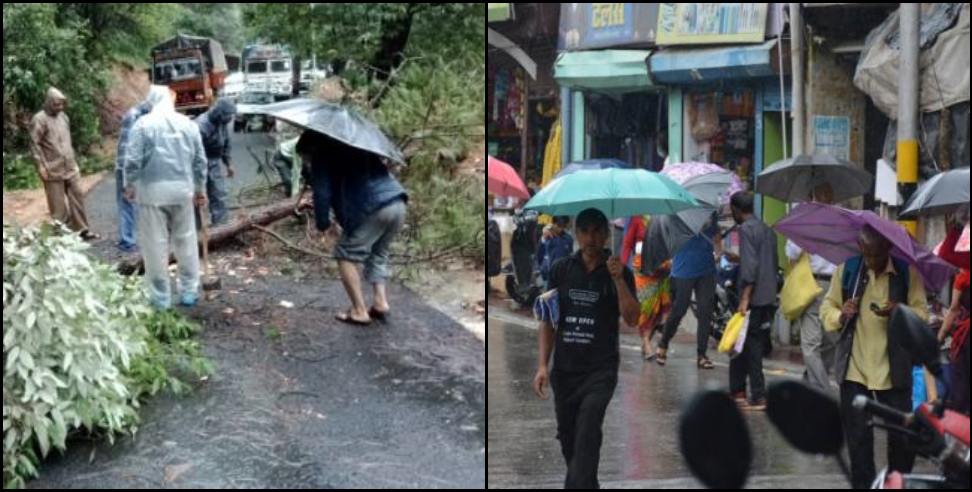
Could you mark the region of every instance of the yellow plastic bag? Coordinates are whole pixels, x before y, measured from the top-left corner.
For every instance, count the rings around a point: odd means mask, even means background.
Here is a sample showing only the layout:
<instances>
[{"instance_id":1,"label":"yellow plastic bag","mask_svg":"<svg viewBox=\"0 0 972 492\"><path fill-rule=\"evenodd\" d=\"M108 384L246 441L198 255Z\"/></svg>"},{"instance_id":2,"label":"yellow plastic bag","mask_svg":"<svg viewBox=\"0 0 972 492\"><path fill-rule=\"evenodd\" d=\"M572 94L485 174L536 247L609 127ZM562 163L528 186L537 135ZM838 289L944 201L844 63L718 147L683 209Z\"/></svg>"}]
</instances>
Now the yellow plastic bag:
<instances>
[{"instance_id":1,"label":"yellow plastic bag","mask_svg":"<svg viewBox=\"0 0 972 492\"><path fill-rule=\"evenodd\" d=\"M815 299L822 291L813 276L808 255L804 253L798 261L785 280L780 296L781 310L787 320L792 321L796 319L813 303Z\"/></svg>"},{"instance_id":2,"label":"yellow plastic bag","mask_svg":"<svg viewBox=\"0 0 972 492\"><path fill-rule=\"evenodd\" d=\"M744 325L745 316L742 314L737 312L727 323L722 337L718 346L718 351L722 353L729 353L733 347Z\"/></svg>"}]
</instances>

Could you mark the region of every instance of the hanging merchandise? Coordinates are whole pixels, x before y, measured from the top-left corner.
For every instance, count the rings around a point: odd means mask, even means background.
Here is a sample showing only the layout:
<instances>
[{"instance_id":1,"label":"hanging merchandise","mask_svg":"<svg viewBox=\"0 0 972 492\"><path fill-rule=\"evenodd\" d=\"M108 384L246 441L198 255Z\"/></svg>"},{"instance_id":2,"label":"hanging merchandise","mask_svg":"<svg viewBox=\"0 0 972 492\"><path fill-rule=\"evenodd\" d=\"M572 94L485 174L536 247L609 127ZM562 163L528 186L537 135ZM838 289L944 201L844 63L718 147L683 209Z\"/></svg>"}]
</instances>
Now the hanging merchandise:
<instances>
[{"instance_id":1,"label":"hanging merchandise","mask_svg":"<svg viewBox=\"0 0 972 492\"><path fill-rule=\"evenodd\" d=\"M696 141L701 142L709 140L718 134L720 130L719 117L716 107L716 94L712 93L706 93L702 94L693 94L690 96L689 113L691 134Z\"/></svg>"},{"instance_id":2,"label":"hanging merchandise","mask_svg":"<svg viewBox=\"0 0 972 492\"><path fill-rule=\"evenodd\" d=\"M562 162L561 159L562 151L561 147L562 141L562 127L558 118L553 124L550 131L550 137L546 145L544 153L542 178L541 181L541 189L549 183L560 170ZM539 223L544 225L552 223L552 218L545 214L540 216Z\"/></svg>"},{"instance_id":3,"label":"hanging merchandise","mask_svg":"<svg viewBox=\"0 0 972 492\"><path fill-rule=\"evenodd\" d=\"M510 84L509 71L502 69L497 71L494 87L494 96L492 112L493 120L498 126L503 127L502 121L505 111L507 94Z\"/></svg>"},{"instance_id":4,"label":"hanging merchandise","mask_svg":"<svg viewBox=\"0 0 972 492\"><path fill-rule=\"evenodd\" d=\"M561 165L561 155L562 131L560 123L558 119L551 127L550 136L545 148L544 155L542 180L541 181L541 187L546 186L556 173L560 171Z\"/></svg>"},{"instance_id":5,"label":"hanging merchandise","mask_svg":"<svg viewBox=\"0 0 972 492\"><path fill-rule=\"evenodd\" d=\"M487 90L487 99L485 108L488 112L488 122L495 122L495 101L496 99L495 94L497 69L489 66L487 78L488 83Z\"/></svg>"},{"instance_id":6,"label":"hanging merchandise","mask_svg":"<svg viewBox=\"0 0 972 492\"><path fill-rule=\"evenodd\" d=\"M503 125L504 127L513 128L518 130L522 129L525 117L525 110L523 102L524 96L525 82L522 71L517 70L513 78L512 83L506 96L506 112L504 118L509 125Z\"/></svg>"},{"instance_id":7,"label":"hanging merchandise","mask_svg":"<svg viewBox=\"0 0 972 492\"><path fill-rule=\"evenodd\" d=\"M743 89L723 94L722 97L722 116L734 118L750 118L754 116L755 106L753 91Z\"/></svg>"}]
</instances>

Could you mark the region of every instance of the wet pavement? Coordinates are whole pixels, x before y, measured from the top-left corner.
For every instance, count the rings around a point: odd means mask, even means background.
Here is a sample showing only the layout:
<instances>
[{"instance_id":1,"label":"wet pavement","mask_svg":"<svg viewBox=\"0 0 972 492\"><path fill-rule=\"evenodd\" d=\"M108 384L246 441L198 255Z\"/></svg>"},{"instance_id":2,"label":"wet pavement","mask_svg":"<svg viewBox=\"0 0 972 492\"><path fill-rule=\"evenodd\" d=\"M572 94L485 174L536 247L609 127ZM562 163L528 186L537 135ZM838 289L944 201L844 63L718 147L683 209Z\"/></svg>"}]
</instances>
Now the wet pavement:
<instances>
[{"instance_id":1,"label":"wet pavement","mask_svg":"<svg viewBox=\"0 0 972 492\"><path fill-rule=\"evenodd\" d=\"M599 477L603 488L700 488L701 484L691 476L678 450L677 424L681 408L698 389L723 389L728 387L728 357L711 348L709 355L716 364L715 370L705 371L696 368L693 337L677 337L671 347L667 365L663 367L641 359L637 338L624 335L622 339L621 362L618 385L605 418ZM537 332L528 318L491 304L487 330L488 390L488 484L490 488L559 488L563 486L565 468L556 435L553 399L540 400L533 394L531 386L537 363ZM748 488L849 488L834 459L802 454L792 449L771 424L764 413L753 412L745 416L755 451ZM767 361L767 381L798 377L802 368L784 361ZM884 437L879 430L875 436L878 469L884 464Z\"/></svg>"},{"instance_id":2,"label":"wet pavement","mask_svg":"<svg viewBox=\"0 0 972 492\"><path fill-rule=\"evenodd\" d=\"M105 442L74 439L63 456L55 451L40 467L40 478L28 483L31 488L126 488L159 487L198 488L483 488L485 484L485 355L482 342L450 318L428 306L418 295L400 285L389 285L389 298L394 310L389 324L362 328L338 323L333 317L349 303L341 284L320 261L295 261L282 254L265 254L241 241L212 253L223 283L220 292L186 313L205 327L198 337L206 355L215 363L215 373L186 397L160 396L149 400L141 409L142 422L136 437L120 437L113 447ZM91 251L107 261L114 261L115 222L114 179L109 177L86 196L92 225L106 238ZM262 181L251 158L245 157L247 144L257 146L266 141L266 134L234 134L234 153L238 176L230 183L235 191Z\"/></svg>"}]
</instances>

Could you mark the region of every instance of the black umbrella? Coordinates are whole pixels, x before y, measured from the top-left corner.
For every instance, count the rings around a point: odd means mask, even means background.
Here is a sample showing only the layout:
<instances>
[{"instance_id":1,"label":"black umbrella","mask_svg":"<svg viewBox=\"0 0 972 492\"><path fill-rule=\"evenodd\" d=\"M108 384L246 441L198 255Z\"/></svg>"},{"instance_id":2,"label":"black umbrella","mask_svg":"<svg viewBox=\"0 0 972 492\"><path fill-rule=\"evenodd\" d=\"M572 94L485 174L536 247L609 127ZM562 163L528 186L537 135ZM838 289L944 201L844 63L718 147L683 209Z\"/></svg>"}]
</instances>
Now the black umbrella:
<instances>
[{"instance_id":1,"label":"black umbrella","mask_svg":"<svg viewBox=\"0 0 972 492\"><path fill-rule=\"evenodd\" d=\"M380 129L376 124L349 108L340 105L303 98L289 100L264 106L263 111L272 116L304 129L316 131L350 146L372 153L405 165L404 156L398 148Z\"/></svg>"},{"instance_id":2,"label":"black umbrella","mask_svg":"<svg viewBox=\"0 0 972 492\"><path fill-rule=\"evenodd\" d=\"M921 185L908 202L899 216L904 217L911 217L921 215L938 215L953 212L960 207L969 204L970 173L969 168L966 167L940 173Z\"/></svg>"},{"instance_id":3,"label":"black umbrella","mask_svg":"<svg viewBox=\"0 0 972 492\"><path fill-rule=\"evenodd\" d=\"M787 202L795 202L810 201L811 194L818 185L829 184L833 191L833 201L838 202L864 194L872 190L874 179L873 175L845 160L827 155L799 155L792 158L776 162L758 175L756 181L756 192Z\"/></svg>"}]
</instances>

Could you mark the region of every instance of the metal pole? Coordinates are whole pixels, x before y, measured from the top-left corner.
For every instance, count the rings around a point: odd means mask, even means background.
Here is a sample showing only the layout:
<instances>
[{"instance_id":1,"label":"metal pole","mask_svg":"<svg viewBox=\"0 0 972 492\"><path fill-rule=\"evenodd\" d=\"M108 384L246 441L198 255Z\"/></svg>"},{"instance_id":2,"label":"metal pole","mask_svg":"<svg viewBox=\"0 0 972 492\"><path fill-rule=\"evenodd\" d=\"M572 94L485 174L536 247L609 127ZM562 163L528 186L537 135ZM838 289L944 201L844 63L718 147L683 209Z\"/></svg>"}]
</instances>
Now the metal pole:
<instances>
[{"instance_id":1,"label":"metal pole","mask_svg":"<svg viewBox=\"0 0 972 492\"><path fill-rule=\"evenodd\" d=\"M898 189L906 203L917 188L918 168L918 151L917 128L919 85L919 38L920 4L902 3L899 10L900 34L897 139L897 173ZM912 220L898 221L914 236L916 232L916 222Z\"/></svg>"},{"instance_id":2,"label":"metal pole","mask_svg":"<svg viewBox=\"0 0 972 492\"><path fill-rule=\"evenodd\" d=\"M806 119L804 104L804 64L803 60L804 28L800 3L789 3L790 23L790 37L792 84L792 116L793 120L792 131L792 154L795 157L806 153L804 144L805 132L804 128Z\"/></svg>"}]
</instances>

